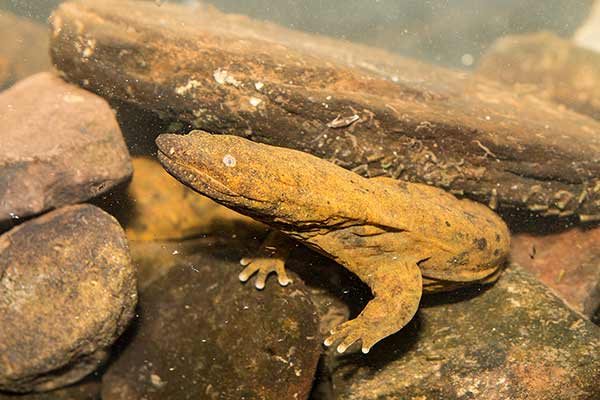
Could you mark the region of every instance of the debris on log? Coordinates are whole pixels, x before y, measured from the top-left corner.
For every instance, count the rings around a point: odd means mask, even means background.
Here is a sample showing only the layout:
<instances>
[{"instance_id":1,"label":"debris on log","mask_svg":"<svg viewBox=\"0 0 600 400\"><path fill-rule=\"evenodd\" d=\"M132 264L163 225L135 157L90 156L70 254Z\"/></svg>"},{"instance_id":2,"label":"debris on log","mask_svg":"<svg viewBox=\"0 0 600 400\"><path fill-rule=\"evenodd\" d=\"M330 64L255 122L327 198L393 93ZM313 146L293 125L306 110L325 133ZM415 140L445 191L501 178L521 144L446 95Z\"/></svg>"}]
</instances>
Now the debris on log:
<instances>
[{"instance_id":1,"label":"debris on log","mask_svg":"<svg viewBox=\"0 0 600 400\"><path fill-rule=\"evenodd\" d=\"M184 123L184 129L199 128L210 132L242 135L257 141L298 149L328 159L365 176L385 175L435 185L507 211L522 209L545 215L578 216L583 222L600 218L600 122L525 93L516 93L490 80L424 64L364 46L293 31L238 15L224 14L209 6L199 5L192 8L178 5L112 0L100 2L88 1L63 3L52 17L51 57L65 78L109 98L127 102L155 113L167 121Z\"/></svg>"}]
</instances>

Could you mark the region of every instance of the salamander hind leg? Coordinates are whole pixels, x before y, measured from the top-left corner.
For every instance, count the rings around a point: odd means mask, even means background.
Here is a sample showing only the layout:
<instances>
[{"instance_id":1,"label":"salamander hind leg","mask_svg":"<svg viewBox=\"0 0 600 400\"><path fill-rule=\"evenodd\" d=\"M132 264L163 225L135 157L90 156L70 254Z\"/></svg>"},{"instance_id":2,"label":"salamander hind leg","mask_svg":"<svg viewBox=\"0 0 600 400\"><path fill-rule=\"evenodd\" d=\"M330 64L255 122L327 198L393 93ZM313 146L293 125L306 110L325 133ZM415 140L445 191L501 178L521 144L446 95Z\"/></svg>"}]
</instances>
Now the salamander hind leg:
<instances>
[{"instance_id":1,"label":"salamander hind leg","mask_svg":"<svg viewBox=\"0 0 600 400\"><path fill-rule=\"evenodd\" d=\"M422 281L420 269L415 262L393 260L395 261L385 260L384 264L373 268L372 273L357 273L357 275L371 287L374 297L367 305L357 318L346 322L333 329L330 336L323 342L327 347L337 343L337 352L342 353L355 342L360 339L363 353L368 353L371 347L379 341L403 328L413 317L418 309L422 292Z\"/></svg>"},{"instance_id":2,"label":"salamander hind leg","mask_svg":"<svg viewBox=\"0 0 600 400\"><path fill-rule=\"evenodd\" d=\"M277 231L272 231L265 240L260 249L257 256L251 258L245 257L240 260L240 264L245 267L238 276L241 282L247 282L254 274L258 274L255 283L255 287L260 290L264 289L268 275L272 273L276 273L280 286L286 286L293 281L288 276L285 269L285 262L293 246L293 241Z\"/></svg>"}]
</instances>

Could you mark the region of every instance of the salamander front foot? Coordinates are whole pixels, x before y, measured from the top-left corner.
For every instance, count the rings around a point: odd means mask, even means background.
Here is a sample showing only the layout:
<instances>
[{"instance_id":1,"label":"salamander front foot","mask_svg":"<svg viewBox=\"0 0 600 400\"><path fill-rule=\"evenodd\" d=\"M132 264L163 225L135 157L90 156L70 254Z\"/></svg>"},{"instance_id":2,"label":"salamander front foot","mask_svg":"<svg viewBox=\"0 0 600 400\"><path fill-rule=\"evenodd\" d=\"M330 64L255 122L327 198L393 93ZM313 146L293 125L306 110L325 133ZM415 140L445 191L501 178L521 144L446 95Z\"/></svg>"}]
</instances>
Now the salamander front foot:
<instances>
[{"instance_id":1,"label":"salamander front foot","mask_svg":"<svg viewBox=\"0 0 600 400\"><path fill-rule=\"evenodd\" d=\"M240 282L247 282L252 275L257 274L257 277L255 283L255 287L260 290L264 289L268 275L274 273L277 275L278 281L281 286L286 286L292 282L285 270L285 260L277 258L242 258L239 263L245 267L239 275Z\"/></svg>"}]
</instances>

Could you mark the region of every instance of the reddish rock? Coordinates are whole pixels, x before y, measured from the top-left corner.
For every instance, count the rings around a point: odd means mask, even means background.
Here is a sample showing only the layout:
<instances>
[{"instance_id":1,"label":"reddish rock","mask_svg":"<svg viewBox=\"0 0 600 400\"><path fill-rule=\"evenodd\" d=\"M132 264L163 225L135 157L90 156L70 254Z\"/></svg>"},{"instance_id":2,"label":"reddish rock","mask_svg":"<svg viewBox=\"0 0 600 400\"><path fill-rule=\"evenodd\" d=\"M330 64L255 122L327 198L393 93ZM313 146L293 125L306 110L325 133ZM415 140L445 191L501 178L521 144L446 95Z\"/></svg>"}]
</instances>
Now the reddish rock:
<instances>
[{"instance_id":1,"label":"reddish rock","mask_svg":"<svg viewBox=\"0 0 600 400\"><path fill-rule=\"evenodd\" d=\"M124 330L132 316L137 298L135 270L131 261L124 232L115 219L98 208L90 205L76 205L61 208L19 225L0 237L0 390L16 392L45 391L65 386L81 379L96 369L108 356L109 348Z\"/></svg>"},{"instance_id":2,"label":"reddish rock","mask_svg":"<svg viewBox=\"0 0 600 400\"><path fill-rule=\"evenodd\" d=\"M132 171L129 155L114 115L106 101L91 93L63 81L52 73L41 73L22 81L0 94L0 170L0 225L68 204L84 201L104 192L131 177Z\"/></svg>"},{"instance_id":3,"label":"reddish rock","mask_svg":"<svg viewBox=\"0 0 600 400\"><path fill-rule=\"evenodd\" d=\"M49 53L49 39L48 28L29 19L19 17L1 9L0 11L0 53L0 90L12 84L17 81L35 73L51 69Z\"/></svg>"},{"instance_id":4,"label":"reddish rock","mask_svg":"<svg viewBox=\"0 0 600 400\"><path fill-rule=\"evenodd\" d=\"M590 229L574 228L562 232L543 235L519 234L513 236L511 243L512 248L511 255L512 261L530 271L539 279L552 289L574 309L591 318L600 305L600 227Z\"/></svg>"},{"instance_id":5,"label":"reddish rock","mask_svg":"<svg viewBox=\"0 0 600 400\"><path fill-rule=\"evenodd\" d=\"M424 297L415 319L401 331L383 341L366 356L361 354L343 355L330 353L327 359L327 369L332 375L333 399L355 400L412 399L502 400L507 399L551 400L587 400L600 398L600 329L569 308L543 284L521 268L510 266L496 284L485 290L464 291Z\"/></svg>"},{"instance_id":6,"label":"reddish rock","mask_svg":"<svg viewBox=\"0 0 600 400\"><path fill-rule=\"evenodd\" d=\"M51 59L67 79L112 99L127 102L160 116L166 121L180 122L183 131L196 127L210 132L242 135L256 141L303 150L368 176L384 175L432 184L509 211L526 210L547 215L577 215L583 220L600 219L600 162L600 122L532 96L515 92L487 79L424 64L368 47L291 30L238 15L225 14L207 5L188 6L107 0L101 2L88 0L62 3L52 17L52 28Z\"/></svg>"}]
</instances>

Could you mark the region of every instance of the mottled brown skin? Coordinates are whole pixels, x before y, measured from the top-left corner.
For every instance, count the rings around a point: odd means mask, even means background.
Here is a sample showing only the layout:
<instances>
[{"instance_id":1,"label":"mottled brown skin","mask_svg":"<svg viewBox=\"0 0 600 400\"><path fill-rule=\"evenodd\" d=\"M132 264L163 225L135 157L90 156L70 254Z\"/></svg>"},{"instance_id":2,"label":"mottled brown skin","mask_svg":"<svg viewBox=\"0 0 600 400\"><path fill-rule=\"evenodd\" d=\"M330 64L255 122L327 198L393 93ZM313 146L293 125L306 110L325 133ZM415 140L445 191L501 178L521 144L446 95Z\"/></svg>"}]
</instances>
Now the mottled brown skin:
<instances>
[{"instance_id":1,"label":"mottled brown skin","mask_svg":"<svg viewBox=\"0 0 600 400\"><path fill-rule=\"evenodd\" d=\"M236 136L212 135L199 130L186 135L163 134L158 137L159 158L166 170L186 185L226 206L264 222L341 264L370 286L374 296L359 316L337 327L325 342L326 346L339 341L338 351L343 352L353 343L360 340L365 353L377 342L401 329L415 315L423 291L447 290L473 282L486 282L495 279L509 251L509 233L503 221L486 206L467 200L460 200L438 188L383 178L367 179L326 161L302 152L260 144Z\"/></svg>"}]
</instances>

